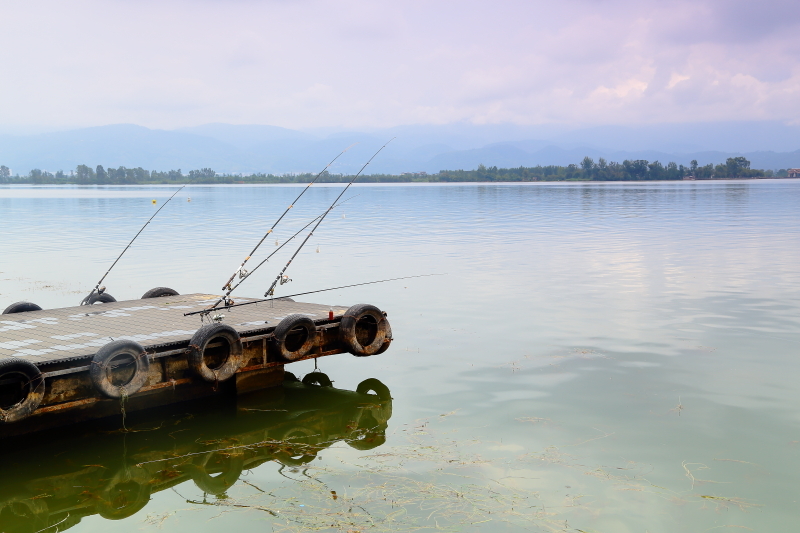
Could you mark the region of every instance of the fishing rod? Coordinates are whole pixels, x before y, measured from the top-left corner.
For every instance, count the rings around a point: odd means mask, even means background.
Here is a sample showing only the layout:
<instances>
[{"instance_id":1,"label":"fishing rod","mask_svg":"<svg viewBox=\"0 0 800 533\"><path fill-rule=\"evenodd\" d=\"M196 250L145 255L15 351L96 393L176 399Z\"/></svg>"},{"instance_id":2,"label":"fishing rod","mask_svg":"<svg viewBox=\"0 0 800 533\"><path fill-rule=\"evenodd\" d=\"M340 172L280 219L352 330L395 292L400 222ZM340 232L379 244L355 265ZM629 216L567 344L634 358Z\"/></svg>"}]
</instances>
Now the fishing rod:
<instances>
[{"instance_id":1,"label":"fishing rod","mask_svg":"<svg viewBox=\"0 0 800 533\"><path fill-rule=\"evenodd\" d=\"M228 297L232 292L254 273L274 255L278 252L298 235L321 217L322 217L324 213L319 215L308 223L289 238L251 270L248 272L232 287L230 289L226 295L221 297L206 310L210 311L216 308L219 304L219 303L231 301ZM336 205L337 207L360 195L354 195L349 198L344 200Z\"/></svg>"},{"instance_id":2,"label":"fishing rod","mask_svg":"<svg viewBox=\"0 0 800 533\"><path fill-rule=\"evenodd\" d=\"M360 286L399 280L444 275L442 272L435 274L428 274L394 278L354 284L305 292L283 296L280 298L287 298L323 292L340 289ZM266 298L235 304L227 304L218 308L219 310L232 308L261 303L274 301L274 298ZM183 316L190 316L200 314L208 314L211 309L203 309L203 310L186 313Z\"/></svg>"},{"instance_id":3,"label":"fishing rod","mask_svg":"<svg viewBox=\"0 0 800 533\"><path fill-rule=\"evenodd\" d=\"M322 222L335 206L338 201L357 178L371 162L394 138L392 138L380 148L373 155L362 167L359 171L350 181L333 202L330 207L326 210L300 245L275 279L269 289L265 292L264 297L270 296L274 296L274 291L275 287L279 281L283 284L287 282L288 278L284 276L286 270Z\"/></svg>"},{"instance_id":4,"label":"fishing rod","mask_svg":"<svg viewBox=\"0 0 800 533\"><path fill-rule=\"evenodd\" d=\"M159 207L157 211L153 214L120 254L101 278L89 294L81 301L80 305L87 305L96 292L99 295L105 292L105 287L101 287L102 283L107 276L124 254L128 250L132 244L155 217L186 185L184 184L170 196L170 198Z\"/></svg>"},{"instance_id":5,"label":"fishing rod","mask_svg":"<svg viewBox=\"0 0 800 533\"><path fill-rule=\"evenodd\" d=\"M337 159L351 148L358 143L354 143L346 148L341 152L324 168L314 178L285 210L252 250L245 258L237 270L232 274L227 282L223 286L221 290L229 290L223 297L226 301L232 289L231 285L237 274L243 279L247 272L244 268L245 264L250 260L252 256L266 239L268 235L272 233L274 229L294 205L317 180Z\"/></svg>"}]
</instances>

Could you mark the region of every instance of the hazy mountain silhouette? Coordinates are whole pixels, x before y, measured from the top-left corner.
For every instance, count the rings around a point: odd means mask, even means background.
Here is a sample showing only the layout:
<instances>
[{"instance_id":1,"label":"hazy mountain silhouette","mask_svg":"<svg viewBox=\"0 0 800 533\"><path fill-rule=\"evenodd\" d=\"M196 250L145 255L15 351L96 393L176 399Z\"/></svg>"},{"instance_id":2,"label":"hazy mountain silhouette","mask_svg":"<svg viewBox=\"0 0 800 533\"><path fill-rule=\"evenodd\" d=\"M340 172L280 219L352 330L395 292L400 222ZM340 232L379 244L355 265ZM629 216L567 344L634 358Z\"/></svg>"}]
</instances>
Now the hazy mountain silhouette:
<instances>
[{"instance_id":1,"label":"hazy mountain silhouette","mask_svg":"<svg viewBox=\"0 0 800 533\"><path fill-rule=\"evenodd\" d=\"M293 173L318 171L346 146L357 143L330 171L337 173L354 173L389 138L396 137L365 172L370 173L436 172L443 169L473 169L480 165L506 167L577 164L585 156L616 161L639 159L671 161L686 165L694 158L701 164L724 162L727 157L743 155L752 161L752 167L771 169L800 167L800 127L767 121L635 126L601 126L567 131L564 127L454 124L438 126L401 126L373 131L293 130L274 126L211 124L170 131L120 124L25 136L0 135L0 162L16 173L25 174L33 167L51 171L74 169L78 164L135 167L157 170L211 168L220 173Z\"/></svg>"}]
</instances>

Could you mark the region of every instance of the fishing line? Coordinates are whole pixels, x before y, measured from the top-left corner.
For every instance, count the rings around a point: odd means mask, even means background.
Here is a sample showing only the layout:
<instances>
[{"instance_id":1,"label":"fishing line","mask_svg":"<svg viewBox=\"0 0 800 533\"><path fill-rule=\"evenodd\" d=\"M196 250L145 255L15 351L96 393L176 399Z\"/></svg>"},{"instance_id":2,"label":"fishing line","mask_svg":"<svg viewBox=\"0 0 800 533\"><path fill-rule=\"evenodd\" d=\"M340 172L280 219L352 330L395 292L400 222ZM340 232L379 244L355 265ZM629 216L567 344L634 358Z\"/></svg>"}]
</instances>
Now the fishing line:
<instances>
[{"instance_id":1,"label":"fishing line","mask_svg":"<svg viewBox=\"0 0 800 533\"><path fill-rule=\"evenodd\" d=\"M357 178L371 162L394 138L392 138L380 148L373 155L362 167L359 171L350 181L319 219L315 225L294 253L273 282L269 289L265 292L264 297L270 296L274 296L274 291L275 287L279 281L285 282L284 273L295 258L325 218L335 206L338 201Z\"/></svg>"},{"instance_id":2,"label":"fishing line","mask_svg":"<svg viewBox=\"0 0 800 533\"><path fill-rule=\"evenodd\" d=\"M95 293L99 294L104 291L99 288L106 277L136 239L162 209L173 199L175 195L183 189L186 185L184 184L177 190L170 197L150 218L128 244L101 278L89 294L81 301L80 305L86 305L88 301Z\"/></svg>"},{"instance_id":3,"label":"fishing line","mask_svg":"<svg viewBox=\"0 0 800 533\"><path fill-rule=\"evenodd\" d=\"M416 278L447 275L443 273L418 275L394 278L354 284L330 288L316 290L282 296L277 299L287 298L323 292L340 289L380 283L392 281ZM273 301L273 298L265 298L237 304L224 305L217 309L227 309L254 304ZM198 314L208 314L212 309L203 309L203 310L186 313L183 316L190 316Z\"/></svg>"},{"instance_id":4,"label":"fishing line","mask_svg":"<svg viewBox=\"0 0 800 533\"><path fill-rule=\"evenodd\" d=\"M358 143L354 143L346 148L341 152L324 168L319 172L316 176L302 191L280 216L243 261L238 269L233 273L229 279L223 286L221 290L229 290L222 298L226 299L232 291L231 284L238 274L242 279L247 273L244 269L245 264L250 260L253 255L278 224L294 206L294 205L317 180L337 159L351 148Z\"/></svg>"},{"instance_id":5,"label":"fishing line","mask_svg":"<svg viewBox=\"0 0 800 533\"><path fill-rule=\"evenodd\" d=\"M260 267L267 262L274 255L290 242L298 235L325 214L324 213L319 215L314 219L309 222L288 239L251 270L244 275L226 294L226 295L219 298L208 310L212 310L216 308L218 304L224 301L229 301L228 297L232 292L254 273ZM337 207L361 194L354 195L336 204Z\"/></svg>"}]
</instances>

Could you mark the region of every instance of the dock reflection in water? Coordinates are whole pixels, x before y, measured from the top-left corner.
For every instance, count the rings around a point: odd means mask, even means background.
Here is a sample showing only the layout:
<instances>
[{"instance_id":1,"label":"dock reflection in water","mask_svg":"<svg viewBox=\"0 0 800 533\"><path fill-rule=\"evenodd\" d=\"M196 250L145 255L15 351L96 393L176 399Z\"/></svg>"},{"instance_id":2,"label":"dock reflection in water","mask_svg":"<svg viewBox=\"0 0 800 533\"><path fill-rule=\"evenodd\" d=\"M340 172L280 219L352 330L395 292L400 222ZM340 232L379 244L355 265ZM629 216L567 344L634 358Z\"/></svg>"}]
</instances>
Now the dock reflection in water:
<instances>
[{"instance_id":1,"label":"dock reflection in water","mask_svg":"<svg viewBox=\"0 0 800 533\"><path fill-rule=\"evenodd\" d=\"M354 392L334 388L325 374L312 372L300 382L288 372L282 387L238 397L234 403L170 415L126 420L127 431L93 427L76 436L38 435L25 441L11 440L0 444L3 476L0 480L0 530L4 533L33 533L54 526L63 531L79 523L82 517L97 514L109 520L118 520L132 515L145 507L153 494L190 481L206 494L222 495L237 482L242 472L274 460L279 469L301 466L313 460L320 451L341 440L360 451L375 448L385 442L385 432L391 413L391 400L388 389L377 379L364 380Z\"/></svg>"}]
</instances>

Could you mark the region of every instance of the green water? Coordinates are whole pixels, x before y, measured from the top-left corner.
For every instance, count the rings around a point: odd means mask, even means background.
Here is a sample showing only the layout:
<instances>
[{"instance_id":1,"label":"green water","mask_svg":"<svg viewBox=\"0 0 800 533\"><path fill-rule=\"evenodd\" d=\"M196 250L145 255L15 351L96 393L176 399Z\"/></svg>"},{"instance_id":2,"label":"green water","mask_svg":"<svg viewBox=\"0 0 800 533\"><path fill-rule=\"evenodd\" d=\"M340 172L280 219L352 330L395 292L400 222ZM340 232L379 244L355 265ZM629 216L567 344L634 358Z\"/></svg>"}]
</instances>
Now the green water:
<instances>
[{"instance_id":1,"label":"green water","mask_svg":"<svg viewBox=\"0 0 800 533\"><path fill-rule=\"evenodd\" d=\"M0 532L191 531L413 531L418 530L639 532L786 531L798 521L796 481L800 467L799 366L800 330L800 182L793 179L703 183L363 186L315 235L292 266L288 293L406 275L437 273L445 275L323 293L305 300L333 304L373 303L388 312L396 341L386 353L369 359L340 355L318 361L335 388L324 390L294 384L234 403L154 414L131 423L136 432L119 433L119 423L87 434L69 429L17 447L8 442L0 482ZM170 188L0 188L0 296L4 301L31 300L45 308L77 304L154 209L150 199L167 199ZM298 189L290 187L194 187L164 209L107 280L108 291L120 300L136 298L151 287L166 285L183 292L215 292ZM337 187L319 187L275 235L279 242L318 214L338 193ZM241 295L260 296L282 264L277 259L240 289ZM361 383L374 377L390 391L391 402L355 393ZM314 370L307 361L286 367L300 377Z\"/></svg>"}]
</instances>

